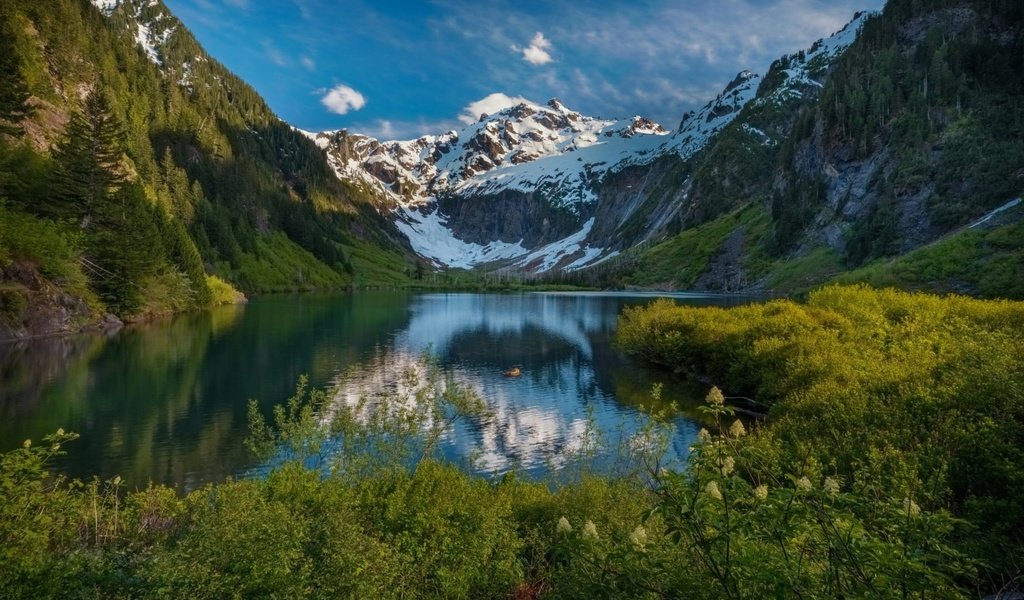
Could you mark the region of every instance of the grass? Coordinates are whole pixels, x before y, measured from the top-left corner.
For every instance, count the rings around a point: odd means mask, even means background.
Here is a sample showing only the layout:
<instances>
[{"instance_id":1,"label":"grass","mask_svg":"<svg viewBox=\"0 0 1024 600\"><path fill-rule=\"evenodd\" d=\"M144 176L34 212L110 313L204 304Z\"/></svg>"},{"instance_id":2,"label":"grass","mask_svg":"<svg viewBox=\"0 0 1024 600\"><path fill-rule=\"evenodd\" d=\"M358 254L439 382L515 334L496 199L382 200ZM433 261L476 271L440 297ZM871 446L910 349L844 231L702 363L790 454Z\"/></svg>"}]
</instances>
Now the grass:
<instances>
[{"instance_id":1,"label":"grass","mask_svg":"<svg viewBox=\"0 0 1024 600\"><path fill-rule=\"evenodd\" d=\"M700 226L685 231L649 249L642 258L636 272L629 283L636 285L667 285L680 289L690 288L707 269L730 235L739 227L745 228L745 247L749 248L762 237L768 226L768 215L759 203L749 203L744 207Z\"/></svg>"},{"instance_id":2,"label":"grass","mask_svg":"<svg viewBox=\"0 0 1024 600\"><path fill-rule=\"evenodd\" d=\"M843 269L842 258L839 253L826 246L819 246L801 256L780 260L773 264L765 283L765 287L770 290L796 292L805 291L816 285L828 280Z\"/></svg>"},{"instance_id":3,"label":"grass","mask_svg":"<svg viewBox=\"0 0 1024 600\"><path fill-rule=\"evenodd\" d=\"M49 283L60 287L70 295L83 299L92 310L97 311L103 306L88 285L88 279L78 261L78 238L74 231L61 224L0 206L0 273L15 263L26 265Z\"/></svg>"},{"instance_id":4,"label":"grass","mask_svg":"<svg viewBox=\"0 0 1024 600\"><path fill-rule=\"evenodd\" d=\"M238 268L233 270L222 264L219 270L245 292L263 293L309 291L344 288L351 283L351 278L347 275L338 272L316 259L312 254L291 240L283 232L257 238L255 253L243 254Z\"/></svg>"},{"instance_id":5,"label":"grass","mask_svg":"<svg viewBox=\"0 0 1024 600\"><path fill-rule=\"evenodd\" d=\"M862 282L877 286L889 286L929 291L969 293L986 298L1024 298L1024 222L999 226L989 231L967 230L894 259L878 261L834 279L838 282L849 283Z\"/></svg>"}]
</instances>

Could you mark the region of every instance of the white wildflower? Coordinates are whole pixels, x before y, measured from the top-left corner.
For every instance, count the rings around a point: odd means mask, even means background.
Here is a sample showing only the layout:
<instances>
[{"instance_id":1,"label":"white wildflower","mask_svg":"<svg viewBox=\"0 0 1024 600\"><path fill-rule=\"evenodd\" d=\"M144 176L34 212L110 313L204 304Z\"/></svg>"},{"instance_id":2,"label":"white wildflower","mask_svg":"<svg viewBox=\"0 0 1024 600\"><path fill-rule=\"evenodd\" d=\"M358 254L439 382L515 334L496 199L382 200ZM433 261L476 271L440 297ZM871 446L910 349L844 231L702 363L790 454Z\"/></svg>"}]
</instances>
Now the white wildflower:
<instances>
[{"instance_id":1,"label":"white wildflower","mask_svg":"<svg viewBox=\"0 0 1024 600\"><path fill-rule=\"evenodd\" d=\"M698 433L699 440L703 443L707 443L711 440L711 436L707 429L701 428Z\"/></svg>"},{"instance_id":2,"label":"white wildflower","mask_svg":"<svg viewBox=\"0 0 1024 600\"><path fill-rule=\"evenodd\" d=\"M904 511L911 517L917 517L920 513L920 509L918 505L909 497L904 499L903 503Z\"/></svg>"},{"instance_id":3,"label":"white wildflower","mask_svg":"<svg viewBox=\"0 0 1024 600\"><path fill-rule=\"evenodd\" d=\"M743 437L746 433L745 427L741 421L737 419L732 424L729 429L729 434L733 437L740 438L738 437Z\"/></svg>"},{"instance_id":4,"label":"white wildflower","mask_svg":"<svg viewBox=\"0 0 1024 600\"><path fill-rule=\"evenodd\" d=\"M632 544L639 549L643 549L647 541L647 533L645 529L642 525L638 525L630 534L629 538Z\"/></svg>"},{"instance_id":5,"label":"white wildflower","mask_svg":"<svg viewBox=\"0 0 1024 600\"><path fill-rule=\"evenodd\" d=\"M753 492L756 499L762 501L766 500L768 495L768 485L762 484L754 488Z\"/></svg>"},{"instance_id":6,"label":"white wildflower","mask_svg":"<svg viewBox=\"0 0 1024 600\"><path fill-rule=\"evenodd\" d=\"M705 400L709 405L716 406L720 406L724 404L724 396L720 389L716 386L713 386L707 395Z\"/></svg>"},{"instance_id":7,"label":"white wildflower","mask_svg":"<svg viewBox=\"0 0 1024 600\"><path fill-rule=\"evenodd\" d=\"M559 519L556 527L556 531L560 534L566 534L572 531L572 527L567 518L563 516Z\"/></svg>"},{"instance_id":8,"label":"white wildflower","mask_svg":"<svg viewBox=\"0 0 1024 600\"><path fill-rule=\"evenodd\" d=\"M598 537L596 526L591 520L587 520L583 528L582 533L582 537L587 539L591 539L596 540Z\"/></svg>"},{"instance_id":9,"label":"white wildflower","mask_svg":"<svg viewBox=\"0 0 1024 600\"><path fill-rule=\"evenodd\" d=\"M840 485L838 480L832 477L826 477L823 484L823 488L826 493L831 496L839 495L840 490Z\"/></svg>"},{"instance_id":10,"label":"white wildflower","mask_svg":"<svg viewBox=\"0 0 1024 600\"><path fill-rule=\"evenodd\" d=\"M709 481L705 487L705 491L713 498L717 500L722 500L723 498L716 481Z\"/></svg>"},{"instance_id":11,"label":"white wildflower","mask_svg":"<svg viewBox=\"0 0 1024 600\"><path fill-rule=\"evenodd\" d=\"M719 472L720 470L721 475L726 476L730 475L733 471L735 466L735 462L733 457L729 456L724 458L720 463Z\"/></svg>"},{"instance_id":12,"label":"white wildflower","mask_svg":"<svg viewBox=\"0 0 1024 600\"><path fill-rule=\"evenodd\" d=\"M808 492L812 490L813 486L810 480L805 476L803 476L797 480L795 484L797 490L805 492Z\"/></svg>"}]
</instances>

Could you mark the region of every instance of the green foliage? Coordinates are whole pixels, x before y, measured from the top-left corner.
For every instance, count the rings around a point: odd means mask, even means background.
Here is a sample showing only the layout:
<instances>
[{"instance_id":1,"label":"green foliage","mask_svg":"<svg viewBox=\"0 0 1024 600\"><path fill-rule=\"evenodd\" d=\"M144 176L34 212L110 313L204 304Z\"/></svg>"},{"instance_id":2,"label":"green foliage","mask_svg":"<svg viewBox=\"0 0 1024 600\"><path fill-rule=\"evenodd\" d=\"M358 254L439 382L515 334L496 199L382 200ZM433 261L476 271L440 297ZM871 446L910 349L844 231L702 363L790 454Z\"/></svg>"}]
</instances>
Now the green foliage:
<instances>
[{"instance_id":1,"label":"green foliage","mask_svg":"<svg viewBox=\"0 0 1024 600\"><path fill-rule=\"evenodd\" d=\"M32 118L33 139L0 143L0 190L10 210L76 224L82 231L81 253L96 266L88 268L90 283L110 310L126 317L209 305L213 301L207 281L208 270L248 292L348 287L357 276L351 253L358 247L373 257L366 273L357 274L367 284L400 280L405 258L389 237L395 233L364 193L337 180L318 147L274 116L254 90L207 56L185 27L160 3L122 4L109 18L80 0L55 0L44 7L30 0L5 2L0 13L4 52L0 61L0 122L6 127ZM138 47L133 35L136 17L168 29L159 69ZM31 115L28 92L46 102L43 110ZM69 90L90 90L83 100ZM52 162L41 148L53 147ZM20 138L20 127L8 132ZM137 245L134 252L124 233ZM62 117L71 119L62 131ZM149 250L148 264L141 253Z\"/></svg>"},{"instance_id":2,"label":"green foliage","mask_svg":"<svg viewBox=\"0 0 1024 600\"><path fill-rule=\"evenodd\" d=\"M741 246L746 247L755 245L764 238L768 217L761 205L752 203L734 212L694 228L686 230L674 237L650 248L644 253L634 273L630 279L630 283L642 285L657 285L667 283L678 289L691 289L696 282L707 270L711 262L723 249L731 235L738 230L744 239Z\"/></svg>"},{"instance_id":3,"label":"green foliage","mask_svg":"<svg viewBox=\"0 0 1024 600\"><path fill-rule=\"evenodd\" d=\"M53 153L57 168L47 211L48 216L59 218L73 218L86 227L96 218L113 193L117 192L127 181L121 162L125 151L122 126L113 114L109 101L103 92L93 91L85 98L83 111L73 113L64 138Z\"/></svg>"},{"instance_id":4,"label":"green foliage","mask_svg":"<svg viewBox=\"0 0 1024 600\"><path fill-rule=\"evenodd\" d=\"M629 521L610 523L569 518L559 524L560 549L570 557L567 586L554 595L567 597L710 598L775 597L960 597L955 579L971 573L971 563L947 545L955 522L944 512L926 513L910 498L875 499L806 463L796 474L765 468L763 450L749 438L743 423L735 420L720 391L713 387L704 410L715 420L717 435L702 429L699 444L692 449L686 473L659 472L652 502Z\"/></svg>"},{"instance_id":5,"label":"green foliage","mask_svg":"<svg viewBox=\"0 0 1024 600\"><path fill-rule=\"evenodd\" d=\"M5 3L0 9L0 134L16 135L22 132L21 121L33 112L28 102L30 94L21 71L19 56L14 42L15 38L11 29L10 17Z\"/></svg>"},{"instance_id":6,"label":"green foliage","mask_svg":"<svg viewBox=\"0 0 1024 600\"><path fill-rule=\"evenodd\" d=\"M1024 222L1002 226L986 231L978 229L965 231L931 245L925 246L893 260L878 262L838 277L836 282L849 283L862 282L877 286L890 286L931 291L968 293L987 298L1001 298L1024 299Z\"/></svg>"},{"instance_id":7,"label":"green foliage","mask_svg":"<svg viewBox=\"0 0 1024 600\"><path fill-rule=\"evenodd\" d=\"M1016 500L1024 483L1024 469L1002 467L1024 460L1021 449L1024 358L1016 347L1024 326L1024 308L1020 304L935 296L857 287L828 287L811 293L805 306L781 300L731 309L682 307L665 300L624 314L618 338L627 351L674 370L720 381L729 394L751 398L770 410L770 433L757 439L772 471L801 473L808 461L827 466L836 477L855 485L876 500L897 490L929 510L946 510L969 521L984 536L957 529L956 547L966 554L984 559L995 575L1007 575L1024 547L1018 533L1024 526L1024 513ZM985 507L1000 506L998 514Z\"/></svg>"},{"instance_id":8,"label":"green foliage","mask_svg":"<svg viewBox=\"0 0 1024 600\"><path fill-rule=\"evenodd\" d=\"M766 289L776 291L803 292L829 279L844 268L840 254L825 245L810 249L806 253L778 259L763 267L768 272L764 284Z\"/></svg>"},{"instance_id":9,"label":"green foliage","mask_svg":"<svg viewBox=\"0 0 1024 600\"><path fill-rule=\"evenodd\" d=\"M215 306L238 304L246 301L244 294L235 289L229 284L215 275L206 276L206 283L207 287L210 291L210 297L209 306Z\"/></svg>"},{"instance_id":10,"label":"green foliage","mask_svg":"<svg viewBox=\"0 0 1024 600\"><path fill-rule=\"evenodd\" d=\"M100 206L101 212L96 215L97 225L89 232L88 259L93 271L92 279L93 285L107 306L119 314L132 315L140 310L147 292L147 280L165 266L164 258L165 252L156 222L156 216L143 191L138 185L129 185L122 188Z\"/></svg>"},{"instance_id":11,"label":"green foliage","mask_svg":"<svg viewBox=\"0 0 1024 600\"><path fill-rule=\"evenodd\" d=\"M85 277L77 261L81 237L74 229L52 221L32 216L0 206L0 269L5 268L15 261L32 263L37 266L42 275L70 289L83 293L87 292Z\"/></svg>"}]
</instances>

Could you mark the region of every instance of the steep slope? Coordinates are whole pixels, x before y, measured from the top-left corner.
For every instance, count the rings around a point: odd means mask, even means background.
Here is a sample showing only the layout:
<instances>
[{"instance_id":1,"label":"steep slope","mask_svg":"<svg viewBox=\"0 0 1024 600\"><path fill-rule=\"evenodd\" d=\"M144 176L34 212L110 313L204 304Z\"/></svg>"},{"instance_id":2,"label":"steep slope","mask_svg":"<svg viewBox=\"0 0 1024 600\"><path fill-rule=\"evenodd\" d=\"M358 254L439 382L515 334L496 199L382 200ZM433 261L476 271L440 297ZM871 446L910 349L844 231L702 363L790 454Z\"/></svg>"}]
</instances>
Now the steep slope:
<instances>
[{"instance_id":1,"label":"steep slope","mask_svg":"<svg viewBox=\"0 0 1024 600\"><path fill-rule=\"evenodd\" d=\"M210 293L202 272L219 275L247 291L342 287L373 279L403 280L405 240L377 210L370 195L337 178L317 146L276 117L255 91L206 54L184 26L157 0L57 0L45 3L17 0L5 2L0 13L10 65L3 73L5 87L22 85L28 92L26 114L6 119L12 130L1 140L0 193L9 211L39 219L38 225L66 242L68 268L100 295L88 301L94 311L111 310L130 317L203 304ZM137 216L118 226L137 234L154 225L150 264L136 256L136 274L122 277L125 289L141 289L129 306L116 297L106 298L100 278L123 254L96 261L106 247L98 239L114 232L112 223L97 219L121 189L137 196ZM109 188L96 191L100 204L85 206L69 192L68 161L74 158L71 126L79 118L110 124L104 140L113 159L103 170L113 176ZM8 238L0 268L36 260L31 244L20 244L16 253ZM36 302L38 287L25 277L20 283L8 274L4 278L26 295L28 305ZM188 284L172 293L161 289L178 276L187 274ZM82 272L86 260L103 270ZM24 315L7 318L16 325Z\"/></svg>"},{"instance_id":2,"label":"steep slope","mask_svg":"<svg viewBox=\"0 0 1024 600\"><path fill-rule=\"evenodd\" d=\"M825 68L819 68L799 97L780 92L779 85L802 80L791 73L794 56L778 61L765 77L755 101L709 145L692 170L686 216L677 224L681 230L707 223L699 235L691 231L628 258L615 275L626 283L680 288L735 289L802 289L863 264L904 254L949 234L1017 196L1024 185L1024 103L1022 6L1018 3L994 1L916 3L893 0L878 17L867 20L851 48ZM683 263L697 241L704 251L698 265Z\"/></svg>"},{"instance_id":3,"label":"steep slope","mask_svg":"<svg viewBox=\"0 0 1024 600\"><path fill-rule=\"evenodd\" d=\"M458 131L401 142L384 142L345 131L307 134L326 150L338 175L390 196L400 228L418 252L442 265L466 267L501 259L523 259L534 248L562 241L585 226L594 205L596 183L607 169L624 161L639 161L663 151L667 139L673 137L659 125L641 117L615 121L582 116L553 99L544 105L523 102L488 116Z\"/></svg>"},{"instance_id":4,"label":"steep slope","mask_svg":"<svg viewBox=\"0 0 1024 600\"><path fill-rule=\"evenodd\" d=\"M620 251L690 223L705 209L688 200L694 165L710 143L751 104L764 85L759 76L744 70L717 96L699 110L687 113L673 133L646 119L602 120L571 111L555 98L544 105L524 102L486 116L459 131L402 142L384 142L345 131L308 134L326 153L339 176L390 196L398 226L419 254L442 266L499 268L532 272L581 269L616 256ZM853 41L863 16L839 33L792 58L772 89L779 102L801 95L804 88L818 86L821 72ZM746 131L766 145L778 143L748 124Z\"/></svg>"}]
</instances>

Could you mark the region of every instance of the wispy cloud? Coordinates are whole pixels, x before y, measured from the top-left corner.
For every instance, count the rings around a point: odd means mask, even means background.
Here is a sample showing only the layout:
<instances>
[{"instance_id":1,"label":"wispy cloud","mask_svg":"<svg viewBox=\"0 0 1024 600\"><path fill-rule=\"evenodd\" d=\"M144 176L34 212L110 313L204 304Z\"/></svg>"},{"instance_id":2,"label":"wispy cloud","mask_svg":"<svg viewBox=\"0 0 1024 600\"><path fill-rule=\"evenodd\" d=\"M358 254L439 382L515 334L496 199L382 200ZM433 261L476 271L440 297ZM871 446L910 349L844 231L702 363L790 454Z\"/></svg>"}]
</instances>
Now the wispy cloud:
<instances>
[{"instance_id":1,"label":"wispy cloud","mask_svg":"<svg viewBox=\"0 0 1024 600\"><path fill-rule=\"evenodd\" d=\"M537 14L511 9L508 0L479 0L469 5L458 0L434 0L445 8L444 17L431 22L439 37L458 36L475 50L460 68L474 68L479 82L490 82L490 90L501 89L539 101L556 94L574 109L611 118L638 113L672 124L686 111L711 99L742 69L763 73L775 57L804 48L844 26L856 10L877 7L883 0L717 0L713 2L639 2L626 7L614 4L595 7L578 3L551 3L546 13ZM523 60L517 67L502 59L502 49L511 45ZM558 40L558 61L554 60L551 40ZM507 41L531 39L525 48ZM512 13L498 24L493 15ZM541 74L534 67L538 64L549 65Z\"/></svg>"},{"instance_id":2,"label":"wispy cloud","mask_svg":"<svg viewBox=\"0 0 1024 600\"><path fill-rule=\"evenodd\" d=\"M268 59L274 64L280 67L286 67L290 65L290 62L285 54L270 41L264 40L262 44L265 53Z\"/></svg>"},{"instance_id":3,"label":"wispy cloud","mask_svg":"<svg viewBox=\"0 0 1024 600\"><path fill-rule=\"evenodd\" d=\"M224 62L255 84L284 118L315 127L356 129L360 122L380 137L405 139L444 130L495 108L467 105L472 98L481 101L499 90L507 98L542 102L554 95L582 113L609 118L645 115L670 127L687 111L710 101L741 69L762 73L779 55L798 51L841 27L857 10L881 8L882 0L640 0L627 4L610 0L594 0L522 4L519 0L431 0L421 3L377 3L366 0L287 0L277 3L248 0L165 0ZM294 99L294 90L310 90L333 76L358 88L364 106L368 95L372 100L353 123L354 99L336 98L348 117L327 116L322 101L331 90L323 90L314 97Z\"/></svg>"},{"instance_id":4,"label":"wispy cloud","mask_svg":"<svg viewBox=\"0 0 1024 600\"><path fill-rule=\"evenodd\" d=\"M321 102L330 112L341 115L344 115L352 111L357 111L363 108L366 104L366 99L362 94L351 87L343 84L339 84L329 90L322 96Z\"/></svg>"},{"instance_id":5,"label":"wispy cloud","mask_svg":"<svg viewBox=\"0 0 1024 600\"><path fill-rule=\"evenodd\" d=\"M376 119L371 121L351 123L347 128L351 131L370 136L382 141L415 139L425 135L435 135L452 130L456 130L460 127L460 123L453 119L427 120Z\"/></svg>"},{"instance_id":6,"label":"wispy cloud","mask_svg":"<svg viewBox=\"0 0 1024 600\"><path fill-rule=\"evenodd\" d=\"M550 41L546 38L542 32L536 32L530 43L527 47L523 48L513 45L511 49L522 53L523 60L531 64L539 66L553 62L554 60L549 51L553 49Z\"/></svg>"}]
</instances>

